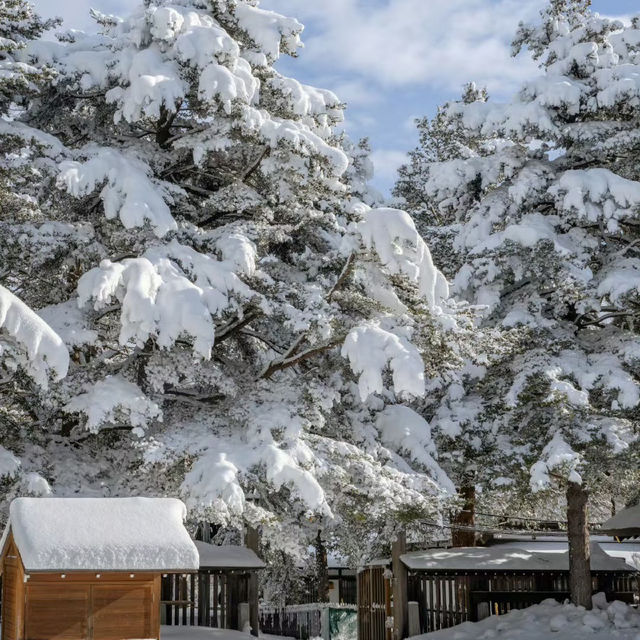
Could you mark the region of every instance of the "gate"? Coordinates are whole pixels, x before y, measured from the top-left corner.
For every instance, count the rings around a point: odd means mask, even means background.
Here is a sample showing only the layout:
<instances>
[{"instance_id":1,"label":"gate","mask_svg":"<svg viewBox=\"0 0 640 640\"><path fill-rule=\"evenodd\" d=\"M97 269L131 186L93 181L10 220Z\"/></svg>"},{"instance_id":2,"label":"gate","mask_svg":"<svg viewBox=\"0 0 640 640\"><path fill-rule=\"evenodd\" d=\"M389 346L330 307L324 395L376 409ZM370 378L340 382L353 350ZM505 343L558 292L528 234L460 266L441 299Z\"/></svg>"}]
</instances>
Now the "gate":
<instances>
[{"instance_id":1,"label":"gate","mask_svg":"<svg viewBox=\"0 0 640 640\"><path fill-rule=\"evenodd\" d=\"M390 640L391 634L391 628L386 622L391 620L392 612L392 595L391 576L384 566L372 566L361 570L358 574L358 640Z\"/></svg>"}]
</instances>

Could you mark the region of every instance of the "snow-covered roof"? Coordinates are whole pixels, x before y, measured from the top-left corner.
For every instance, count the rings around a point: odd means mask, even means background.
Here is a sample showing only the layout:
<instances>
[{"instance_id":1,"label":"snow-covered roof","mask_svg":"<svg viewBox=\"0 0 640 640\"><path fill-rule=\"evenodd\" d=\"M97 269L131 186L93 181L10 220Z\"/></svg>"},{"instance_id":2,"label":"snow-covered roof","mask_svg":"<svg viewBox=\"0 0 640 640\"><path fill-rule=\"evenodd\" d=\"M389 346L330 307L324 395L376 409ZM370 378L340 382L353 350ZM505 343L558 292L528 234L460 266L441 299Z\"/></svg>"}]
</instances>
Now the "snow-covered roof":
<instances>
[{"instance_id":1,"label":"snow-covered roof","mask_svg":"<svg viewBox=\"0 0 640 640\"><path fill-rule=\"evenodd\" d=\"M0 543L2 549L10 531L17 546L25 568L28 572L47 571L183 571L197 570L199 565L198 552L183 523L186 516L186 507L180 500L167 498L137 498L17 498L10 504L9 520Z\"/></svg>"},{"instance_id":2,"label":"snow-covered roof","mask_svg":"<svg viewBox=\"0 0 640 640\"><path fill-rule=\"evenodd\" d=\"M600 550L610 557L623 559L627 564L634 568L640 568L640 542L616 542L614 538L607 536L592 536L591 541L596 543ZM501 543L502 547L520 548L532 552L547 554L568 553L568 543L566 538L523 540ZM592 564L599 563L600 554L592 544Z\"/></svg>"},{"instance_id":3,"label":"snow-covered roof","mask_svg":"<svg viewBox=\"0 0 640 640\"><path fill-rule=\"evenodd\" d=\"M568 553L567 549L547 553L537 550L529 550L510 544L500 544L489 547L466 547L446 549L433 549L402 554L401 560L409 569L441 571L489 571L568 571L569 567ZM591 543L591 571L627 572L634 570L621 558L611 556L604 552L597 543Z\"/></svg>"},{"instance_id":4,"label":"snow-covered roof","mask_svg":"<svg viewBox=\"0 0 640 640\"><path fill-rule=\"evenodd\" d=\"M640 536L640 505L636 505L622 510L604 523L601 528L604 532L617 536Z\"/></svg>"},{"instance_id":5,"label":"snow-covered roof","mask_svg":"<svg viewBox=\"0 0 640 640\"><path fill-rule=\"evenodd\" d=\"M199 555L200 568L206 569L211 568L259 569L266 567L264 562L257 555L254 551L243 546L231 545L214 545L206 542L198 541L194 541Z\"/></svg>"}]
</instances>

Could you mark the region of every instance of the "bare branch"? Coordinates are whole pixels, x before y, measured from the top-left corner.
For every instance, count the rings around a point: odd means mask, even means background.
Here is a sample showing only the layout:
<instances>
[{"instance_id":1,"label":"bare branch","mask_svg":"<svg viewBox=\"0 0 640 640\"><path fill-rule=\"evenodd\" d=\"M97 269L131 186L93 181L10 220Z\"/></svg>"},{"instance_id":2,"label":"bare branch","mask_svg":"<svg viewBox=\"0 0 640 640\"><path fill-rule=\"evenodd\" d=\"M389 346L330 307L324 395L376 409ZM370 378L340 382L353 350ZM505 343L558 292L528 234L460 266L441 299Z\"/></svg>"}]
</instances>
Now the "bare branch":
<instances>
[{"instance_id":1,"label":"bare branch","mask_svg":"<svg viewBox=\"0 0 640 640\"><path fill-rule=\"evenodd\" d=\"M327 343L304 351L292 357L279 359L270 363L260 375L259 379L269 378L275 373L293 366L305 360L330 350L345 340L347 334L342 334Z\"/></svg>"}]
</instances>

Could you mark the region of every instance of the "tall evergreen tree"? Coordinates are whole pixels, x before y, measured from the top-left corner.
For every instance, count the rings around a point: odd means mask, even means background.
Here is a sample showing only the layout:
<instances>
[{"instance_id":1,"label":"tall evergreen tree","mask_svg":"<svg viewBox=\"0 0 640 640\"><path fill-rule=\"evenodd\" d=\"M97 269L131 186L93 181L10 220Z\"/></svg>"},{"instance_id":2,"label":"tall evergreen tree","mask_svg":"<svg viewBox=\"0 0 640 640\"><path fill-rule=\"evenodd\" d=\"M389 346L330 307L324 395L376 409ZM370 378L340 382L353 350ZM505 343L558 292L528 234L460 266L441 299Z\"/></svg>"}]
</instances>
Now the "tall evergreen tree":
<instances>
[{"instance_id":1,"label":"tall evergreen tree","mask_svg":"<svg viewBox=\"0 0 640 640\"><path fill-rule=\"evenodd\" d=\"M610 475L637 468L637 424L640 396L637 322L640 258L637 252L640 198L638 167L638 137L640 133L637 106L640 90L636 81L639 32L637 20L628 26L590 12L586 1L553 0L534 26L521 25L514 43L515 54L525 46L540 63L542 76L524 83L514 101L504 104L481 101L451 103L439 114L439 129L463 130L468 140L484 139L483 150L450 158L436 158L410 180L427 195L453 238L449 263L462 264L454 276L455 294L485 308L482 326L500 331L510 348L491 384L473 384L478 402L474 419L487 441L499 444L500 464L494 469L502 484L525 481L534 493L566 488L572 564L573 601L590 607L587 532L584 527L585 493L611 484Z\"/></svg>"},{"instance_id":2,"label":"tall evergreen tree","mask_svg":"<svg viewBox=\"0 0 640 640\"><path fill-rule=\"evenodd\" d=\"M72 356L68 375L44 396L13 374L0 389L4 408L0 422L2 442L21 467L4 485L3 500L26 491L112 495L139 493L182 494L194 514L230 528L261 524L265 542L283 552L305 552L320 530L325 534L346 518L377 518L410 509L414 513L436 513L452 485L438 464L428 426L416 422L405 427L388 419L405 401L425 394L433 378L458 365L470 327L466 314L448 300L448 288L409 216L401 210L372 208L364 202L365 149L356 152L335 133L344 109L336 95L283 76L272 67L281 54L296 55L302 25L245 0L186 0L180 3L145 3L124 19L95 13L99 34L65 33L58 42L37 41L24 50L22 60L52 68L56 75L20 118L23 138L37 137L37 175L26 187L34 206L27 219L3 213L0 248L10 272L3 281L7 289L25 291L26 300L63 338Z\"/></svg>"}]
</instances>

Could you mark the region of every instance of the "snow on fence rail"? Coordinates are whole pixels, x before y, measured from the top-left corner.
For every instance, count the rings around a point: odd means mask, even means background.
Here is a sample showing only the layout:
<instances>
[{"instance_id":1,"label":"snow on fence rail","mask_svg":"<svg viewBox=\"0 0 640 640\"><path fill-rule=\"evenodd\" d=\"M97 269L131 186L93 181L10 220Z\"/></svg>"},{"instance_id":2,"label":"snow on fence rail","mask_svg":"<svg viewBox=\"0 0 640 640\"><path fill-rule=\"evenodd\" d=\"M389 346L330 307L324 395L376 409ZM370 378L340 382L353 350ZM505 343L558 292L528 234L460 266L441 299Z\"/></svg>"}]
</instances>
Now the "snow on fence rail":
<instances>
[{"instance_id":1,"label":"snow on fence rail","mask_svg":"<svg viewBox=\"0 0 640 640\"><path fill-rule=\"evenodd\" d=\"M280 608L266 605L260 605L260 628L262 633L277 635L306 640L310 638L321 637L325 640L336 640L338 637L345 640L356 639L357 605L326 603L308 603L310 604L291 605Z\"/></svg>"}]
</instances>

